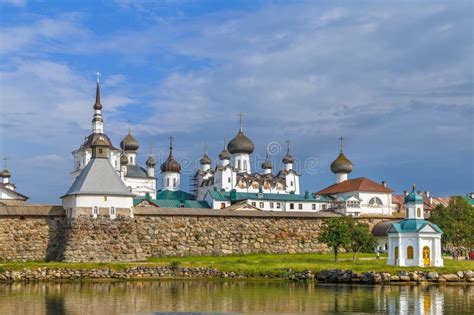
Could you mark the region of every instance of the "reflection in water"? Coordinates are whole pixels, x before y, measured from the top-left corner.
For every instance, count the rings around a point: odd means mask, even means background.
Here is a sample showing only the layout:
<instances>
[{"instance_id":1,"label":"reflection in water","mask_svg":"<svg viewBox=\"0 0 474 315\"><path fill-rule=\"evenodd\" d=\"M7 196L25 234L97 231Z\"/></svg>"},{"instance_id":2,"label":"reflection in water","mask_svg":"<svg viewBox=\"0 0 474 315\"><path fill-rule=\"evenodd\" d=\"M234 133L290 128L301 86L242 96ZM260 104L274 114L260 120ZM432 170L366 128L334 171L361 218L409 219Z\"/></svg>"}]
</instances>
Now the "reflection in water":
<instances>
[{"instance_id":1,"label":"reflection in water","mask_svg":"<svg viewBox=\"0 0 474 315\"><path fill-rule=\"evenodd\" d=\"M404 314L474 313L474 286L463 285L451 286L438 286L434 285L420 286L401 285L397 286L378 286L320 285L296 283L274 282L182 280L174 281L117 282L109 283L72 283L0 284L0 314L118 314L163 314L177 312L211 313L215 314L230 313L305 313L344 312Z\"/></svg>"}]
</instances>

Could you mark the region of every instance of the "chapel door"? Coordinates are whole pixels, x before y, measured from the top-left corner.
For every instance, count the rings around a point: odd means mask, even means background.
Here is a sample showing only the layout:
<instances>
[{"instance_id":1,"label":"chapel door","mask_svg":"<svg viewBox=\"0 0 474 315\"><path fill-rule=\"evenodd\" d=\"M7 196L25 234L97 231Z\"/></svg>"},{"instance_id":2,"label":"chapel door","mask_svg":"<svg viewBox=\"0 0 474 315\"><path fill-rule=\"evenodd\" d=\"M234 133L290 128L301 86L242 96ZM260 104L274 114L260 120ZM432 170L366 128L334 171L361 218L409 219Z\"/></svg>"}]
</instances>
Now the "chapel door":
<instances>
[{"instance_id":1,"label":"chapel door","mask_svg":"<svg viewBox=\"0 0 474 315\"><path fill-rule=\"evenodd\" d=\"M428 246L424 246L426 247L423 247L423 262L424 266L430 266L430 248Z\"/></svg>"}]
</instances>

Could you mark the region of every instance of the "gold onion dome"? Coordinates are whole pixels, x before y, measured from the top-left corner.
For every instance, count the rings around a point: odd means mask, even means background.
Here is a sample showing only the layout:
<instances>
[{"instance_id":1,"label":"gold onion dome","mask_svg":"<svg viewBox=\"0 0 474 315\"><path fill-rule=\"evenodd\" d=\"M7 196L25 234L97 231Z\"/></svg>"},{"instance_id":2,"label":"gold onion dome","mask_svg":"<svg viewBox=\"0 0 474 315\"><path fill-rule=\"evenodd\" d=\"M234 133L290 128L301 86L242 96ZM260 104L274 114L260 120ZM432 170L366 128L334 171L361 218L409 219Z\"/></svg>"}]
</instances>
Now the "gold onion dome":
<instances>
[{"instance_id":1,"label":"gold onion dome","mask_svg":"<svg viewBox=\"0 0 474 315\"><path fill-rule=\"evenodd\" d=\"M137 151L139 147L139 145L138 141L134 138L130 132L123 138L123 139L120 144L121 149L127 151Z\"/></svg>"},{"instance_id":2,"label":"gold onion dome","mask_svg":"<svg viewBox=\"0 0 474 315\"><path fill-rule=\"evenodd\" d=\"M154 168L152 167L155 167L156 163L155 159L150 155L146 162L146 166Z\"/></svg>"},{"instance_id":3,"label":"gold onion dome","mask_svg":"<svg viewBox=\"0 0 474 315\"><path fill-rule=\"evenodd\" d=\"M8 169L5 168L0 174L1 177L6 178L10 178L11 176L11 174Z\"/></svg>"},{"instance_id":4,"label":"gold onion dome","mask_svg":"<svg viewBox=\"0 0 474 315\"><path fill-rule=\"evenodd\" d=\"M339 156L331 163L331 171L336 174L341 173L351 173L353 168L352 162L345 156L343 152L340 152Z\"/></svg>"},{"instance_id":5,"label":"gold onion dome","mask_svg":"<svg viewBox=\"0 0 474 315\"><path fill-rule=\"evenodd\" d=\"M294 160L291 154L288 152L283 158L282 160L284 164L289 164L294 162Z\"/></svg>"}]
</instances>

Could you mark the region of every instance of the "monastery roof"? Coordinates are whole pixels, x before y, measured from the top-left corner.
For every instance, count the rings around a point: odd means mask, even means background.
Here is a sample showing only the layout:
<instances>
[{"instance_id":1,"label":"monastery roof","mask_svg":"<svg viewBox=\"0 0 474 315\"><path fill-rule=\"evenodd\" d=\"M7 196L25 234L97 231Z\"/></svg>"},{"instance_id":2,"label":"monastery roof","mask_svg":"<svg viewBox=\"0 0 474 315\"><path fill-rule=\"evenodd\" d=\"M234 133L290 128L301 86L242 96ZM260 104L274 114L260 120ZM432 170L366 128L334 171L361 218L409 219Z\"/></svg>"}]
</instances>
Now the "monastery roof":
<instances>
[{"instance_id":1,"label":"monastery roof","mask_svg":"<svg viewBox=\"0 0 474 315\"><path fill-rule=\"evenodd\" d=\"M232 200L235 201L239 200L256 199L268 200L283 201L313 202L326 202L329 200L323 196L317 196L315 197L311 195L286 194L264 193L259 193L235 192L235 198L232 199L231 192L227 191L222 191L209 189L207 193L210 195L213 200L222 201L228 201Z\"/></svg>"},{"instance_id":2,"label":"monastery roof","mask_svg":"<svg viewBox=\"0 0 474 315\"><path fill-rule=\"evenodd\" d=\"M147 172L144 168L139 166L140 165L133 165L129 164L128 166L127 164L127 177L143 178L147 178L149 177Z\"/></svg>"},{"instance_id":3,"label":"monastery roof","mask_svg":"<svg viewBox=\"0 0 474 315\"><path fill-rule=\"evenodd\" d=\"M108 159L97 158L93 158L81 172L65 195L63 197L70 195L106 195L129 196L133 196L133 194L129 191L124 183L110 163Z\"/></svg>"},{"instance_id":4,"label":"monastery roof","mask_svg":"<svg viewBox=\"0 0 474 315\"><path fill-rule=\"evenodd\" d=\"M376 237L380 237L387 236L387 232L394 222L388 221L384 221L386 222L381 222L376 224L373 228L372 230L372 234Z\"/></svg>"},{"instance_id":5,"label":"monastery roof","mask_svg":"<svg viewBox=\"0 0 474 315\"><path fill-rule=\"evenodd\" d=\"M474 206L474 198L471 197L472 193L471 193L468 195L462 197L467 201L469 205Z\"/></svg>"},{"instance_id":6,"label":"monastery roof","mask_svg":"<svg viewBox=\"0 0 474 315\"><path fill-rule=\"evenodd\" d=\"M159 208L188 208L205 209L210 208L206 201L189 200L177 199L154 199L143 197L139 198L134 198L134 206L139 206L143 202L147 202Z\"/></svg>"},{"instance_id":7,"label":"monastery roof","mask_svg":"<svg viewBox=\"0 0 474 315\"><path fill-rule=\"evenodd\" d=\"M426 226L430 226L431 227L438 233L443 233L439 226L426 220L420 219L407 219L394 223L392 223L392 225L387 231L387 233L413 233L418 232L423 228Z\"/></svg>"},{"instance_id":8,"label":"monastery roof","mask_svg":"<svg viewBox=\"0 0 474 315\"><path fill-rule=\"evenodd\" d=\"M159 200L192 200L195 198L192 194L182 191L162 190L157 193L156 199Z\"/></svg>"},{"instance_id":9,"label":"monastery roof","mask_svg":"<svg viewBox=\"0 0 474 315\"><path fill-rule=\"evenodd\" d=\"M323 189L317 192L316 195L328 195L340 193L357 191L376 192L389 193L393 192L393 190L369 179L364 177L359 177L361 178L349 179L344 181L340 183L334 184Z\"/></svg>"},{"instance_id":10,"label":"monastery roof","mask_svg":"<svg viewBox=\"0 0 474 315\"><path fill-rule=\"evenodd\" d=\"M11 189L6 185L2 183L0 183L0 189L4 189L11 193L16 194L20 199L25 201L29 199L29 197L20 193L15 190ZM11 183L7 185L13 185Z\"/></svg>"}]
</instances>

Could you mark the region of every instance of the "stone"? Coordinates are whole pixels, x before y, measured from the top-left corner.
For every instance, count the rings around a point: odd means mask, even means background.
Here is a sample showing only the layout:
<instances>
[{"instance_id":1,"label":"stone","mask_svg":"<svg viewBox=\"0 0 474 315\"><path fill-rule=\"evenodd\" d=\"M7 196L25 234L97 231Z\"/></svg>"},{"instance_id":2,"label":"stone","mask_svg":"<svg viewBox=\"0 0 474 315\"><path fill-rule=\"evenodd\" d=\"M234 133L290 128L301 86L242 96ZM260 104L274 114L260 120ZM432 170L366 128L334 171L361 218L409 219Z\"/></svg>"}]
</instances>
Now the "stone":
<instances>
[{"instance_id":1,"label":"stone","mask_svg":"<svg viewBox=\"0 0 474 315\"><path fill-rule=\"evenodd\" d=\"M426 277L427 280L437 280L439 277L438 273L433 271L429 271L431 272L427 272L425 277Z\"/></svg>"},{"instance_id":2,"label":"stone","mask_svg":"<svg viewBox=\"0 0 474 315\"><path fill-rule=\"evenodd\" d=\"M456 282L460 280L460 278L455 274L445 274L440 277L448 282Z\"/></svg>"}]
</instances>

